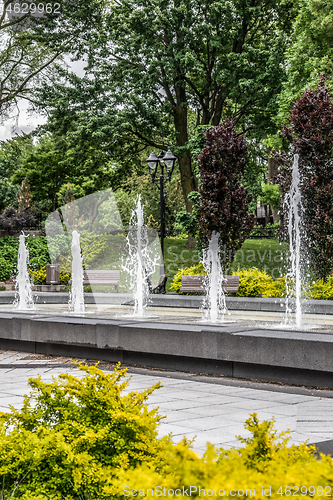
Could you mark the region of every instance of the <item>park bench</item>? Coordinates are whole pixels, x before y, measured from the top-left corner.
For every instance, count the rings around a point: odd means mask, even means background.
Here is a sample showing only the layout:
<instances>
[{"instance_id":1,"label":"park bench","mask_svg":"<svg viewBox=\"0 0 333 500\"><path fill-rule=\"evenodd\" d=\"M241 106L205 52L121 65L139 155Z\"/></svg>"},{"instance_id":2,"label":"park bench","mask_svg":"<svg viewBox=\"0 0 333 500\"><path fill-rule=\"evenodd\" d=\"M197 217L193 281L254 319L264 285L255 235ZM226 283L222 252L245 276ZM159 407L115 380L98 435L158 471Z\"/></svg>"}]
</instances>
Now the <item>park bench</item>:
<instances>
[{"instance_id":1,"label":"park bench","mask_svg":"<svg viewBox=\"0 0 333 500\"><path fill-rule=\"evenodd\" d=\"M118 270L110 271L112 270L84 270L84 276L83 285L100 286L114 286L117 293L118 291L118 285L120 278L120 271ZM68 282L71 286L72 279Z\"/></svg>"},{"instance_id":2,"label":"park bench","mask_svg":"<svg viewBox=\"0 0 333 500\"><path fill-rule=\"evenodd\" d=\"M205 293L205 276L201 275L182 275L182 285L179 292L186 293ZM226 293L237 293L239 286L239 275L227 275L223 277L227 280L223 283L223 288Z\"/></svg>"}]
</instances>

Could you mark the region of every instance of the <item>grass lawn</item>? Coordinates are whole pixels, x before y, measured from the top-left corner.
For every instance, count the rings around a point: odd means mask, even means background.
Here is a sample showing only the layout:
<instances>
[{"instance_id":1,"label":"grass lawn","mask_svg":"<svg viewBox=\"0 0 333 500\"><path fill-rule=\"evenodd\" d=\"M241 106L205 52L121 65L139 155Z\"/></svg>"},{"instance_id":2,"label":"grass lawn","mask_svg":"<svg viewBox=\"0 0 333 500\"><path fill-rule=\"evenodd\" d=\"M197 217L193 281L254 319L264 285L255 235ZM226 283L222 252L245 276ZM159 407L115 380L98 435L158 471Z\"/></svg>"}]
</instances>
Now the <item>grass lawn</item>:
<instances>
[{"instance_id":1,"label":"grass lawn","mask_svg":"<svg viewBox=\"0 0 333 500\"><path fill-rule=\"evenodd\" d=\"M232 268L235 272L238 269L248 269L252 267L265 271L276 279L281 276L287 271L288 265L289 246L285 243L281 243L276 239L249 239L244 242L242 247L237 253ZM165 239L165 260L166 272L171 275L168 281L168 289L174 276L179 268L183 268L191 266L200 262L200 254L198 250L191 250L186 247L187 240L175 239Z\"/></svg>"},{"instance_id":2,"label":"grass lawn","mask_svg":"<svg viewBox=\"0 0 333 500\"><path fill-rule=\"evenodd\" d=\"M242 247L237 253L232 268L236 271L239 269L247 269L253 267L264 270L275 278L277 278L283 275L288 265L288 245L284 243L281 245L277 239L250 239L245 241ZM189 249L186 247L187 239L165 239L165 261L166 273L170 275L167 288L168 290L173 278L179 268L183 268L191 266L200 262L200 252L195 249ZM101 269L121 269L122 261L122 257L126 243L125 238L120 236L112 236L107 249L104 253L102 258L98 259L92 268ZM121 272L121 278L119 286L120 291L127 289L125 281L125 274ZM113 286L108 290L104 287L100 291L114 291Z\"/></svg>"},{"instance_id":3,"label":"grass lawn","mask_svg":"<svg viewBox=\"0 0 333 500\"><path fill-rule=\"evenodd\" d=\"M252 267L255 267L266 272L276 279L282 276L286 273L289 267L289 245L285 243L279 243L278 239L249 239L244 242L241 249L237 253L233 265L233 270L242 269L248 269Z\"/></svg>"}]
</instances>

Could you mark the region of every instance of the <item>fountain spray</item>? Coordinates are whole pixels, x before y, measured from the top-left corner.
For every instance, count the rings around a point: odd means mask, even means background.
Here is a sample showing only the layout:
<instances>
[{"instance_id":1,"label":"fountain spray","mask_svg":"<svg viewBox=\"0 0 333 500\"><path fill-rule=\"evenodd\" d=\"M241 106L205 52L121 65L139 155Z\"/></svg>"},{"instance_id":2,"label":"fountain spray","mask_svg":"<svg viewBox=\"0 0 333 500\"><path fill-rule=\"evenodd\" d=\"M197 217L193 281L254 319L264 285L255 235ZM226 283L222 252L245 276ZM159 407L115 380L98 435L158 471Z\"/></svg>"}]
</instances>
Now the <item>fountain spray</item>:
<instances>
[{"instance_id":1,"label":"fountain spray","mask_svg":"<svg viewBox=\"0 0 333 500\"><path fill-rule=\"evenodd\" d=\"M72 262L72 273L71 277L72 281L69 303L70 310L76 313L84 313L85 311L83 289L83 273L82 258L80 244L80 235L75 229L72 233L72 242L71 246Z\"/></svg>"},{"instance_id":2,"label":"fountain spray","mask_svg":"<svg viewBox=\"0 0 333 500\"><path fill-rule=\"evenodd\" d=\"M18 257L17 272L16 283L15 288L18 295L15 300L15 306L19 310L29 310L34 309L34 304L31 285L28 269L29 257L28 250L26 246L25 241L26 236L22 233L19 237L19 244Z\"/></svg>"},{"instance_id":3,"label":"fountain spray","mask_svg":"<svg viewBox=\"0 0 333 500\"><path fill-rule=\"evenodd\" d=\"M136 206L131 215L129 230L127 236L128 258L122 268L130 275L130 286L134 296L134 315L141 318L144 314L144 309L147 305L149 294L149 281L155 270L158 261L150 255L148 230L144 223L144 218L143 207L141 201L141 194L137 199Z\"/></svg>"},{"instance_id":4,"label":"fountain spray","mask_svg":"<svg viewBox=\"0 0 333 500\"><path fill-rule=\"evenodd\" d=\"M291 265L290 270L287 274L286 286L287 290L286 307L286 323L290 322L291 314L290 295L294 292L296 299L295 321L297 327L302 327L301 292L301 265L300 261L301 251L301 220L303 208L302 206L300 186L300 175L298 165L299 155L295 153L292 171L292 180L290 188L285 198L285 203L288 213L288 227L289 239L290 259ZM288 286L288 278L294 283L293 290Z\"/></svg>"},{"instance_id":5,"label":"fountain spray","mask_svg":"<svg viewBox=\"0 0 333 500\"><path fill-rule=\"evenodd\" d=\"M219 241L220 233L213 231L209 243L208 248L203 251L203 265L206 272L205 296L204 300L205 318L206 319L212 322L217 322L219 319L224 320L224 315L227 311L226 305L225 294L223 288L224 278L220 258L220 250Z\"/></svg>"}]
</instances>

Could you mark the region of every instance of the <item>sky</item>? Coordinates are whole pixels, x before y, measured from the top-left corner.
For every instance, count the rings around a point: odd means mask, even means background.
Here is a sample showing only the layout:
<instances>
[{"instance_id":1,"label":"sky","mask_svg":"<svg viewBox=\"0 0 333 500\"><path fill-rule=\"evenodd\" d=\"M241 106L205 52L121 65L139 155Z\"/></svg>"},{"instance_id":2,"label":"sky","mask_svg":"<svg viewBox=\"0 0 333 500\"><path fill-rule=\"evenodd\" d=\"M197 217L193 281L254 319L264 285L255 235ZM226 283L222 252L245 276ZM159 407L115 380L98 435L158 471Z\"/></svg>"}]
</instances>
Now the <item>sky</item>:
<instances>
[{"instance_id":1,"label":"sky","mask_svg":"<svg viewBox=\"0 0 333 500\"><path fill-rule=\"evenodd\" d=\"M0 124L0 141L9 139L19 134L32 132L36 127L45 123L47 119L45 115L38 113L31 113L29 110L29 101L20 100L19 107L20 110L18 114L15 118L6 120L4 124ZM65 61L78 76L83 76L84 72L84 61L78 61L72 62L69 57L65 57Z\"/></svg>"},{"instance_id":2,"label":"sky","mask_svg":"<svg viewBox=\"0 0 333 500\"><path fill-rule=\"evenodd\" d=\"M28 103L25 101L21 101L19 105L20 107L20 111L17 117L13 119L6 120L4 124L0 126L0 140L6 140L11 138L18 134L22 134L22 132L28 133L35 129L37 126L42 124L46 122L46 118L40 114L36 114L32 115L28 112Z\"/></svg>"}]
</instances>

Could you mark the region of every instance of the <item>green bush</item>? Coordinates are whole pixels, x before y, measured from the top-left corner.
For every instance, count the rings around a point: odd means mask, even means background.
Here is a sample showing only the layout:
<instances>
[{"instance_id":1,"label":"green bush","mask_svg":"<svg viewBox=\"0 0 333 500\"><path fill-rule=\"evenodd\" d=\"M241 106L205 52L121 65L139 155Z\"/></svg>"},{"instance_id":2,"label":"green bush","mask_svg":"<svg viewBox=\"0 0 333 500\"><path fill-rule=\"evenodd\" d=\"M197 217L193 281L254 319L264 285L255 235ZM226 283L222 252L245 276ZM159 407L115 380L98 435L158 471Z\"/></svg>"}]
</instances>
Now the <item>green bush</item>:
<instances>
[{"instance_id":1,"label":"green bush","mask_svg":"<svg viewBox=\"0 0 333 500\"><path fill-rule=\"evenodd\" d=\"M45 266L51 262L48 249L47 240L45 236L39 236L35 238L26 238L27 247L29 252L29 267L33 270L37 270Z\"/></svg>"},{"instance_id":2,"label":"green bush","mask_svg":"<svg viewBox=\"0 0 333 500\"><path fill-rule=\"evenodd\" d=\"M172 282L170 286L170 290L173 292L179 292L182 282L182 275L204 275L206 274L202 263L186 268L182 269L179 269L177 273L176 273Z\"/></svg>"},{"instance_id":3,"label":"green bush","mask_svg":"<svg viewBox=\"0 0 333 500\"><path fill-rule=\"evenodd\" d=\"M259 225L259 224L254 226L253 229L250 234L250 238L255 236L259 237L263 237L263 235L267 235L271 238L277 238L278 236L278 232L281 226L281 222L277 222L273 223L269 223L265 225Z\"/></svg>"},{"instance_id":4,"label":"green bush","mask_svg":"<svg viewBox=\"0 0 333 500\"><path fill-rule=\"evenodd\" d=\"M92 232L85 231L81 231L80 236L80 242L83 259L83 267L86 268L92 267L96 262L103 257L105 251L112 242L110 244L110 239L112 239L112 235L102 234L96 234ZM61 271L65 273L71 272L71 238L69 235L61 235L59 242L57 237L50 239L51 251L54 260L61 262Z\"/></svg>"},{"instance_id":5,"label":"green bush","mask_svg":"<svg viewBox=\"0 0 333 500\"><path fill-rule=\"evenodd\" d=\"M0 238L0 281L7 280L15 274L17 267L17 263L19 242L18 237L8 236L6 237ZM36 271L50 262L46 238L42 236L34 238L26 238L27 247L29 251L29 269Z\"/></svg>"}]
</instances>

